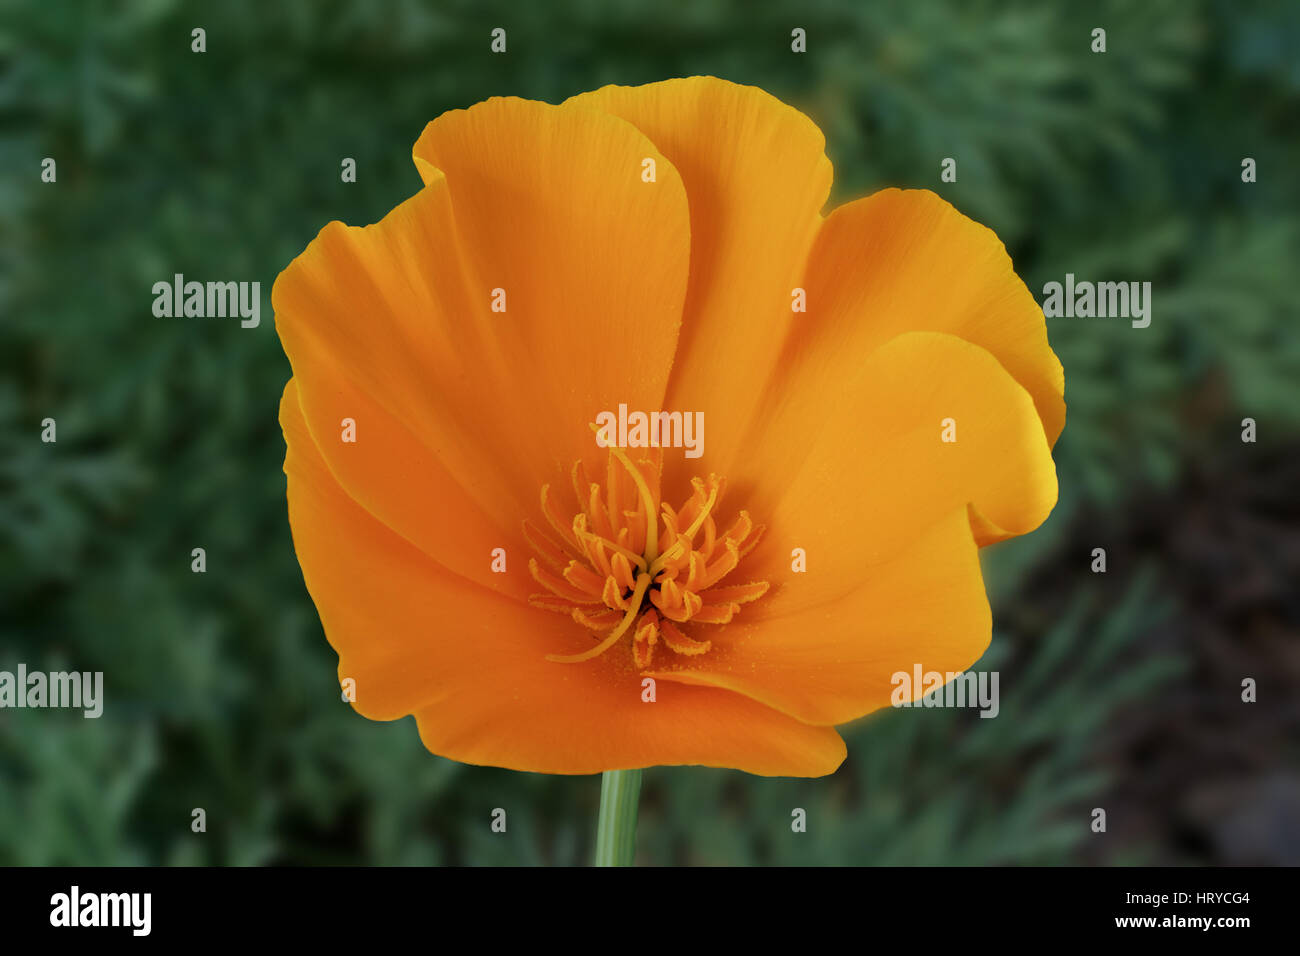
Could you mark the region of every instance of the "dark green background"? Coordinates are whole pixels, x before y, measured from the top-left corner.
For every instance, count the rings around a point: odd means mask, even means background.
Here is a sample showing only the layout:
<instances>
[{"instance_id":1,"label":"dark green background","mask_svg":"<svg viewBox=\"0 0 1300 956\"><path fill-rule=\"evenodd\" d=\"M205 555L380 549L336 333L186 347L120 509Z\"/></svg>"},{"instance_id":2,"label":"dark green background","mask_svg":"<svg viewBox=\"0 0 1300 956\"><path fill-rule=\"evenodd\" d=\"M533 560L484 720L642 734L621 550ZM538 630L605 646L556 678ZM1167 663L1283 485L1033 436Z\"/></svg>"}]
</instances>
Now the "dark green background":
<instances>
[{"instance_id":1,"label":"dark green background","mask_svg":"<svg viewBox=\"0 0 1300 956\"><path fill-rule=\"evenodd\" d=\"M1070 271L1083 278L1153 281L1153 324L1054 319L1048 333L1066 368L1069 420L1057 452L1062 500L1041 531L986 553L997 632L980 668L1001 670L1002 712L995 721L947 711L882 712L848 731L850 759L833 778L795 782L685 767L647 772L639 844L643 863L1300 862L1297 623L1300 352L1293 281L1300 263L1300 4L1208 2L1102 4L738 2L564 3L41 2L3 4L0 62L0 668L103 670L108 704L97 722L59 711L0 711L0 864L571 863L589 859L600 782L461 766L427 754L411 722L368 723L339 701L335 662L303 586L287 528L277 403L289 370L273 330L268 293L276 274L330 220L372 223L419 187L409 148L429 118L499 93L556 101L591 87L705 73L761 86L806 111L826 133L839 202L885 185L932 187L1001 235L1032 291ZM153 317L151 285L175 274L262 282L263 324ZM1090 550L1107 547L1109 572L1089 573ZM957 157L959 182L940 184L940 160ZM1260 681L1260 703L1239 702L1245 676ZM508 809L508 834L489 832L492 808ZM1107 808L1109 832L1090 833L1090 810ZM494 26L508 29L508 53L488 51ZM343 156L357 158L358 183L339 182ZM1259 443L1240 442L1242 417L1258 420ZM790 833L791 808L808 810L808 833ZM39 441L44 417L58 419L58 444ZM1089 52L1094 26L1108 29L1108 52ZM189 572L194 546L207 548L207 574ZM44 156L57 158L58 183L40 183ZM808 53L789 52L794 26L807 29ZM1244 156L1258 160L1258 183L1240 182ZM207 29L207 53L189 51L194 26ZM206 808L208 832L190 832L193 807Z\"/></svg>"}]
</instances>

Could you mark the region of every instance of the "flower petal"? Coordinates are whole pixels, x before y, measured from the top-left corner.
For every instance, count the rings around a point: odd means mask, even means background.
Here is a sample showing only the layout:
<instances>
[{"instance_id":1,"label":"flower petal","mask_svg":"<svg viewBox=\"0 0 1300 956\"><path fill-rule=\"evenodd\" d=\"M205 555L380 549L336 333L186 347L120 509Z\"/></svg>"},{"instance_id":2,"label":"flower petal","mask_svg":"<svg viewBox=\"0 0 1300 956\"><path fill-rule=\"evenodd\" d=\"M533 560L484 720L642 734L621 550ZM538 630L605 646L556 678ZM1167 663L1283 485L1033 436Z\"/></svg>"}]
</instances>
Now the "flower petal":
<instances>
[{"instance_id":1,"label":"flower petal","mask_svg":"<svg viewBox=\"0 0 1300 956\"><path fill-rule=\"evenodd\" d=\"M312 393L312 425L307 424L297 375L288 384L281 406L281 421L291 456L297 443L322 457L327 450L332 481L347 486L354 500L446 569L477 583L524 601L533 590L525 562L530 552L517 518L497 508L489 513L424 442L323 355L300 364L309 364L323 386ZM493 573L493 550L504 548L510 573ZM349 417L356 425L356 443L344 442L339 422Z\"/></svg>"},{"instance_id":2,"label":"flower petal","mask_svg":"<svg viewBox=\"0 0 1300 956\"><path fill-rule=\"evenodd\" d=\"M760 502L749 508L767 527L766 539L745 562L745 575L759 580L788 581L816 602L847 593L861 583L866 566L891 556L953 510L975 506L998 527L1019 535L1036 528L1050 512L1058 496L1055 468L1032 400L989 352L952 335L916 331L895 338L843 373L836 397L826 405L819 390L804 390L790 396L756 467L771 478L750 493ZM791 554L798 547L807 555L807 573L791 572ZM796 447L775 439L790 437Z\"/></svg>"},{"instance_id":3,"label":"flower petal","mask_svg":"<svg viewBox=\"0 0 1300 956\"><path fill-rule=\"evenodd\" d=\"M791 375L822 382L828 363L850 364L898 334L910 331L933 331L954 334L988 350L1032 396L1050 445L1054 444L1064 425L1063 370L1048 342L1043 311L1016 273L1000 239L988 228L962 215L950 203L930 191L887 189L835 209L824 222L809 260L806 281L809 297L808 320L795 328L787 348L802 370Z\"/></svg>"},{"instance_id":4,"label":"flower petal","mask_svg":"<svg viewBox=\"0 0 1300 956\"><path fill-rule=\"evenodd\" d=\"M460 548L462 563L480 562L482 536L465 545L446 533L462 509L489 516L503 547L516 542L520 519L538 513L537 493L543 481L567 482L567 468L581 455L604 464L587 423L620 402L655 409L662 400L676 339L689 259L689 220L684 190L672 165L630 124L603 113L515 99L496 99L433 120L416 145L417 165L429 184L375 225L359 229L332 222L279 277L273 292L277 328L292 363L304 414L330 469L352 498L446 567L457 567L445 547ZM355 418L358 440L352 447L333 440L343 416ZM641 161L648 156L659 160L655 184L641 182ZM503 290L505 311L492 311L495 289Z\"/></svg>"},{"instance_id":5,"label":"flower petal","mask_svg":"<svg viewBox=\"0 0 1300 956\"><path fill-rule=\"evenodd\" d=\"M686 300L680 346L675 361L666 409L702 411L708 428L707 453L711 468L721 474L734 475L745 450L743 439L758 406L762 385L774 371L787 328L803 317L792 313L792 292L800 280L829 191L832 173L821 131L805 115L759 89L704 75L632 87L610 86L575 97L567 102L597 107L629 120L652 139L680 172L689 198L692 237L690 285ZM670 456L665 470L681 469L672 479L684 479L688 463Z\"/></svg>"},{"instance_id":6,"label":"flower petal","mask_svg":"<svg viewBox=\"0 0 1300 956\"><path fill-rule=\"evenodd\" d=\"M782 365L766 389L767 403L746 437L746 443L768 442L783 448L785 456L797 456L809 440L806 422L781 412L791 401L807 409L840 401L841 383L870 352L901 333L924 330L953 334L988 350L1031 395L1049 445L1053 445L1065 422L1062 367L1048 344L1042 311L1015 272L1001 242L992 231L960 214L949 203L929 191L888 189L836 209L825 221L813 247L803 282L808 294L808 313L793 325L784 348ZM981 546L1017 534L972 508L971 520Z\"/></svg>"},{"instance_id":7,"label":"flower petal","mask_svg":"<svg viewBox=\"0 0 1300 956\"><path fill-rule=\"evenodd\" d=\"M750 607L715 636L711 652L688 662L665 656L649 674L662 679L737 691L809 723L840 724L889 705L896 672L911 674L918 664L924 672L961 672L980 658L991 637L991 618L975 546L965 508L955 508L901 553L881 563L865 562L863 582L849 593L831 600L819 600L802 589L799 578L816 579L816 566Z\"/></svg>"},{"instance_id":8,"label":"flower petal","mask_svg":"<svg viewBox=\"0 0 1300 956\"><path fill-rule=\"evenodd\" d=\"M433 753L463 762L550 773L587 773L655 765L694 764L736 768L763 775L820 776L834 771L846 755L843 742L834 729L807 725L740 694L709 687L661 686L653 703L642 701L642 677L633 669L625 647L580 666L545 661L549 652L570 653L591 645L592 634L567 618L505 599L452 574L382 524L340 489L307 433L292 381L283 398L281 412L289 447L285 465L291 526L304 577L330 642L340 655L339 676L355 681L355 709L373 719L389 720L415 713L422 739Z\"/></svg>"}]
</instances>

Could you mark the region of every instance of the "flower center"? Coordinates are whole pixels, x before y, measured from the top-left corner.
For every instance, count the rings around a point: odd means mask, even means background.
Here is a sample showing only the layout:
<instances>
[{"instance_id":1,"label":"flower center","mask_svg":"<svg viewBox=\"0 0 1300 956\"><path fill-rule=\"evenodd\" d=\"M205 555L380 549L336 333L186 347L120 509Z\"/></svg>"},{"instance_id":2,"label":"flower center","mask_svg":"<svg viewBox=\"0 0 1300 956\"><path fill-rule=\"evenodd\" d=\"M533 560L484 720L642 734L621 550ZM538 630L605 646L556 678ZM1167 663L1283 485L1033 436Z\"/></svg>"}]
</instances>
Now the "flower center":
<instances>
[{"instance_id":1,"label":"flower center","mask_svg":"<svg viewBox=\"0 0 1300 956\"><path fill-rule=\"evenodd\" d=\"M579 509L568 525L549 485L541 487L542 512L555 536L524 520L524 533L538 556L528 562L533 579L547 591L528 598L533 606L569 615L576 622L598 633L597 644L576 655L548 655L547 660L573 664L598 657L630 633L633 662L639 670L649 667L660 642L677 654L691 656L707 653L713 642L699 637L698 625L728 624L743 605L764 596L769 582L717 586L760 541L763 531L743 509L724 533L713 517L726 485L717 475L691 479L692 492L679 510L660 500L662 449L635 449L640 458L634 463L621 448L609 447L606 487L590 481L582 461L575 462L571 475ZM688 635L678 625L688 625L697 636Z\"/></svg>"}]
</instances>

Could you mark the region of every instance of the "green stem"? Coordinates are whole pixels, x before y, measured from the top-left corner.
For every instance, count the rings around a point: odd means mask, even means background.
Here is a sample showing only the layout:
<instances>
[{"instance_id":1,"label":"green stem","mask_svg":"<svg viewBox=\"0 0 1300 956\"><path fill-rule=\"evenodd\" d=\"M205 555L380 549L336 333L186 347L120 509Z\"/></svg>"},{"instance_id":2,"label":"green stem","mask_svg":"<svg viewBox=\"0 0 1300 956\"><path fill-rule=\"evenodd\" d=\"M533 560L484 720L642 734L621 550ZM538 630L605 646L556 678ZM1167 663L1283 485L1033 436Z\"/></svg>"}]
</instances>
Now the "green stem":
<instances>
[{"instance_id":1,"label":"green stem","mask_svg":"<svg viewBox=\"0 0 1300 956\"><path fill-rule=\"evenodd\" d=\"M609 771L603 772L595 857L595 866L631 866L634 858L638 802L642 771L637 770Z\"/></svg>"}]
</instances>

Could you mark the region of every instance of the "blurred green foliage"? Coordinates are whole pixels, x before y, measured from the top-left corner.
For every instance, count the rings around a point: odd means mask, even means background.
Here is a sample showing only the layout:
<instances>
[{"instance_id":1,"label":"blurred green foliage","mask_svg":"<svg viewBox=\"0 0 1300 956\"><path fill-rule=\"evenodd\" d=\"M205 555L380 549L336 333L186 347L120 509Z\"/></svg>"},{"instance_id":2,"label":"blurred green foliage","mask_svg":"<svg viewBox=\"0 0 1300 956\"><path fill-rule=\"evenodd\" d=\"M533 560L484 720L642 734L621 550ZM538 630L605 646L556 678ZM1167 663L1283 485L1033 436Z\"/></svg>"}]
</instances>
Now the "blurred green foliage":
<instances>
[{"instance_id":1,"label":"blurred green foliage","mask_svg":"<svg viewBox=\"0 0 1300 956\"><path fill-rule=\"evenodd\" d=\"M286 526L277 403L289 371L270 322L269 289L277 273L330 220L371 223L419 187L409 147L429 118L500 93L556 101L585 89L703 72L761 86L810 113L826 133L839 202L886 184L934 188L1003 237L1031 290L1065 274L1156 283L1152 327L1134 331L1123 321L1056 320L1048 330L1065 367L1070 420L1058 449L1062 504L1040 533L989 552L989 580L1001 629L981 667L1002 669L1002 716L917 710L882 713L849 730L849 763L825 781L763 780L721 770L659 769L647 773L639 854L648 863L1049 863L1073 860L1088 835L1086 809L1107 778L1090 751L1100 727L1179 668L1175 657L1117 663L1169 597L1144 576L1099 600L1080 557L1060 557L1079 510L1121 511L1140 487L1169 487L1214 442L1235 441L1240 417L1256 417L1264 441L1297 431L1300 346L1288 327L1295 297L1285 283L1300 256L1299 7L1289 3L745 2L314 2L8 2L0 23L0 665L104 670L109 706L97 722L64 713L0 712L0 863L573 863L588 860L598 794L596 778L553 778L457 765L426 754L412 726L367 723L339 702L334 660L303 587ZM154 319L150 285L177 272L261 280L263 325ZM1038 600L1024 582L1063 561L1072 595L1064 607ZM492 27L508 28L508 54L488 52ZM508 835L488 831L491 808L508 809ZM190 574L190 549L207 548L208 574ZM808 834L790 833L791 808L809 810ZM939 182L941 158L958 158L958 183ZM39 182L42 157L58 159L58 184ZM358 182L338 181L342 156L357 158ZM792 27L807 29L809 53L790 53ZM41 444L39 422L57 418L58 444ZM1108 29L1108 52L1089 52L1092 27ZM207 54L190 53L190 29L207 29ZM1259 182L1241 183L1242 157L1258 160ZM207 810L208 833L189 831L193 807Z\"/></svg>"}]
</instances>

